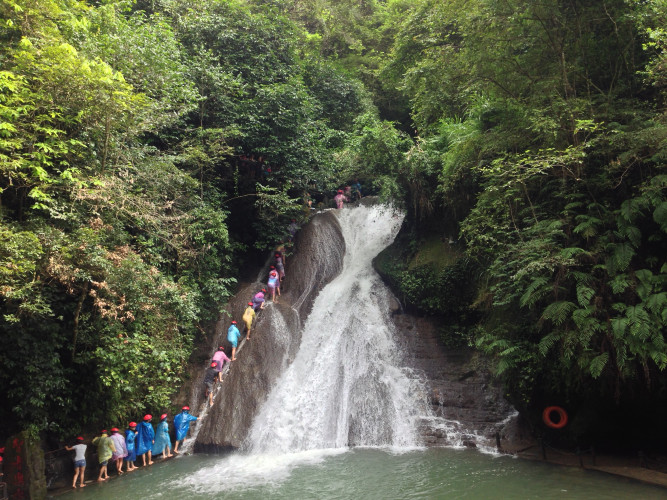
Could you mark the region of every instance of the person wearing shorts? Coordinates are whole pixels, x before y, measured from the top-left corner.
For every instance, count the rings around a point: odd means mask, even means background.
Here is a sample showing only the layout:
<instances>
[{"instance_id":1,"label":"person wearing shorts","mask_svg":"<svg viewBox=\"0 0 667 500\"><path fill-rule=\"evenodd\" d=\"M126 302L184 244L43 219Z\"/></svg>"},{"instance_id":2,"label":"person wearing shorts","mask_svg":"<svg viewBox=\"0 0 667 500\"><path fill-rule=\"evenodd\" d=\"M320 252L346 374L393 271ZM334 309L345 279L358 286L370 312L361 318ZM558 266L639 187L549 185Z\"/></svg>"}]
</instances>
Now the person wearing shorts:
<instances>
[{"instance_id":1,"label":"person wearing shorts","mask_svg":"<svg viewBox=\"0 0 667 500\"><path fill-rule=\"evenodd\" d=\"M278 302L275 298L276 289L280 297L280 282L278 274L274 266L271 266L268 279L267 286L271 293L272 298L272 302Z\"/></svg>"},{"instance_id":2,"label":"person wearing shorts","mask_svg":"<svg viewBox=\"0 0 667 500\"><path fill-rule=\"evenodd\" d=\"M218 364L217 362L213 361L207 369L205 373L204 379L204 383L206 390L206 396L209 400L209 406L213 406L213 389L217 374L216 368Z\"/></svg>"},{"instance_id":3,"label":"person wearing shorts","mask_svg":"<svg viewBox=\"0 0 667 500\"><path fill-rule=\"evenodd\" d=\"M109 478L107 470L108 462L116 451L115 445L108 435L106 430L102 430L101 435L93 439L92 444L97 446L98 462L99 460L100 470L97 481L99 482L107 480Z\"/></svg>"},{"instance_id":4,"label":"person wearing shorts","mask_svg":"<svg viewBox=\"0 0 667 500\"><path fill-rule=\"evenodd\" d=\"M74 459L74 474L72 487L76 489L77 478L81 477L79 487L85 487L84 478L86 463L85 454L87 445L83 444L83 437L76 437L77 444L71 447L67 446L64 447L69 451L75 451Z\"/></svg>"},{"instance_id":5,"label":"person wearing shorts","mask_svg":"<svg viewBox=\"0 0 667 500\"><path fill-rule=\"evenodd\" d=\"M228 330L227 336L227 340L229 341L232 346L232 356L231 361L236 361L236 351L241 334L237 326L237 322L234 320Z\"/></svg>"}]
</instances>

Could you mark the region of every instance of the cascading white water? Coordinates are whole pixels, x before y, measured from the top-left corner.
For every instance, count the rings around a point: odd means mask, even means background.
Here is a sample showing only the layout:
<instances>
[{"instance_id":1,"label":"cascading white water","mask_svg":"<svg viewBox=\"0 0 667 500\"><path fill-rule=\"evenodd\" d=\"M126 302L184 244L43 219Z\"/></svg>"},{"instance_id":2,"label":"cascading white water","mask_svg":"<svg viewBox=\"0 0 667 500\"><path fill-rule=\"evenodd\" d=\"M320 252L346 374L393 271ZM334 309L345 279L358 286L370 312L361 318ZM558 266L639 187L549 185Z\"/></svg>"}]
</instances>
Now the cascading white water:
<instances>
[{"instance_id":1,"label":"cascading white water","mask_svg":"<svg viewBox=\"0 0 667 500\"><path fill-rule=\"evenodd\" d=\"M394 340L392 327L389 321L389 292L372 267L372 259L395 238L403 218L401 214L385 206L359 207L337 212L345 240L346 250L342 271L317 297L303 330L301 345L293 361L280 378L254 421L247 442L250 453L292 452L349 446L415 446L418 440L417 427L420 417L426 413L424 393L421 381L407 369L401 367L401 355Z\"/></svg>"}]
</instances>

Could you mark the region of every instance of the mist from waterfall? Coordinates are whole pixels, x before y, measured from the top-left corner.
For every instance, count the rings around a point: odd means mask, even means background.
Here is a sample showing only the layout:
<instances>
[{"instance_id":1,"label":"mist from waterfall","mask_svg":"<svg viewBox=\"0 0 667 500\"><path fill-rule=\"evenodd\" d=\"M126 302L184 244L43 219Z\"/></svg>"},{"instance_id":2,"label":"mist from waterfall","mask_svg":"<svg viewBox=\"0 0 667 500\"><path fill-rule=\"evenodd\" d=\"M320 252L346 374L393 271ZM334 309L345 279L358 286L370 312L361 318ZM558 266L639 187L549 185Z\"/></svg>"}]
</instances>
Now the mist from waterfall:
<instances>
[{"instance_id":1,"label":"mist from waterfall","mask_svg":"<svg viewBox=\"0 0 667 500\"><path fill-rule=\"evenodd\" d=\"M427 411L422 383L410 370L401 367L401 355L395 342L389 312L389 291L372 267L372 259L393 241L402 223L403 215L387 206L374 205L341 210L338 215L346 246L342 272L319 293L303 329L301 344L292 362L279 379L254 421L245 446L251 454L296 452L352 446L377 446L410 447L418 444L417 422Z\"/></svg>"}]
</instances>

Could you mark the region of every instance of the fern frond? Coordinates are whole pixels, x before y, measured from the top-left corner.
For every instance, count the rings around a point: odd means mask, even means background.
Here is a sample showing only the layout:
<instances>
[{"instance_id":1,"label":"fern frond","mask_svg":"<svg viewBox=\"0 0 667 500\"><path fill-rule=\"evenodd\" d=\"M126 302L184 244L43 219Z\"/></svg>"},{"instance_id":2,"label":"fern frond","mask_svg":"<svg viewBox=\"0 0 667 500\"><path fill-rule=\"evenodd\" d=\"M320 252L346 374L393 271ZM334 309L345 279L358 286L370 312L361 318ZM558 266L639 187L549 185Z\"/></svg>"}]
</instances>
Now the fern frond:
<instances>
[{"instance_id":1,"label":"fern frond","mask_svg":"<svg viewBox=\"0 0 667 500\"><path fill-rule=\"evenodd\" d=\"M558 301L549 305L544 311L541 318L543 320L547 320L552 321L556 326L563 324L569 317L570 313L576 309L576 305L572 302L568 301Z\"/></svg>"}]
</instances>

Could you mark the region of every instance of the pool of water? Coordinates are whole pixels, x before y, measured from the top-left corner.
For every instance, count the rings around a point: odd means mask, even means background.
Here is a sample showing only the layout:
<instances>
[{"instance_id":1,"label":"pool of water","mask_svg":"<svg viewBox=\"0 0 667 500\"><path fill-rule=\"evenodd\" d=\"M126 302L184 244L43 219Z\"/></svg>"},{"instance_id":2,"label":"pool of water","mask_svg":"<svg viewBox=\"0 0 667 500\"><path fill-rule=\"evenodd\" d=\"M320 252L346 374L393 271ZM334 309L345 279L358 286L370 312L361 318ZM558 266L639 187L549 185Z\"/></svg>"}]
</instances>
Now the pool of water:
<instances>
[{"instance_id":1,"label":"pool of water","mask_svg":"<svg viewBox=\"0 0 667 500\"><path fill-rule=\"evenodd\" d=\"M254 455L235 453L225 456L198 455L175 458L101 483L90 484L85 488L68 493L58 498L123 499L266 499L424 499L667 499L667 490L597 472L520 460L505 456L492 456L471 450L435 449L393 450L356 448L352 449L318 450L288 454Z\"/></svg>"}]
</instances>

